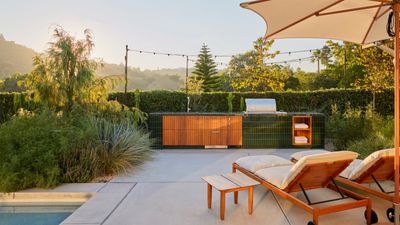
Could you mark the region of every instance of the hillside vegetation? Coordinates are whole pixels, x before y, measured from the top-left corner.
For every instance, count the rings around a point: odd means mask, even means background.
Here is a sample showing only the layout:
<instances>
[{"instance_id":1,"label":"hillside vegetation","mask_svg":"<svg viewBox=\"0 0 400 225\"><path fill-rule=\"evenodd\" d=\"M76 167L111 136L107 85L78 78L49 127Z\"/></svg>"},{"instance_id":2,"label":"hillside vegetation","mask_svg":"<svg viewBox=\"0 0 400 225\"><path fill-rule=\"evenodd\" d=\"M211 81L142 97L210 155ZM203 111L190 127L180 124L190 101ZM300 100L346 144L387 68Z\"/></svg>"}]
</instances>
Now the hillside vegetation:
<instances>
[{"instance_id":1,"label":"hillside vegetation","mask_svg":"<svg viewBox=\"0 0 400 225\"><path fill-rule=\"evenodd\" d=\"M185 68L171 69L147 70L142 70L139 68L134 68L130 67L128 71L128 89L154 90L156 89L179 90L184 84L185 72ZM6 40L3 35L0 34L0 79L3 80L11 76L16 73L24 74L29 72L33 69L32 62L33 64L32 58L39 53L35 52L34 50L11 41ZM97 74L98 76L119 75L124 75L124 65L121 65L104 63L102 67L98 69ZM124 85L120 85L116 90L123 90Z\"/></svg>"},{"instance_id":2,"label":"hillside vegetation","mask_svg":"<svg viewBox=\"0 0 400 225\"><path fill-rule=\"evenodd\" d=\"M15 42L6 40L3 35L0 34L0 79L3 79L8 76L17 72L22 73L26 73L31 71L33 67L32 64L32 59L37 53L33 50L24 46L15 43Z\"/></svg>"}]
</instances>

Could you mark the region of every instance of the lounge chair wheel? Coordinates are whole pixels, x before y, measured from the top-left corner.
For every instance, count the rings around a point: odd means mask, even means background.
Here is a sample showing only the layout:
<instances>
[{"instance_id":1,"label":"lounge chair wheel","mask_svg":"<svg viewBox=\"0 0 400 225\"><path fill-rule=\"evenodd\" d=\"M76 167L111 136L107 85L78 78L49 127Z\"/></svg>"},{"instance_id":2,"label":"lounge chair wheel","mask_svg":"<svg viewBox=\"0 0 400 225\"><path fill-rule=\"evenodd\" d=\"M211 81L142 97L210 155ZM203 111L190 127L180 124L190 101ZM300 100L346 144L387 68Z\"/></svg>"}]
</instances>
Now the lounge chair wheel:
<instances>
[{"instance_id":1,"label":"lounge chair wheel","mask_svg":"<svg viewBox=\"0 0 400 225\"><path fill-rule=\"evenodd\" d=\"M315 225L315 223L311 221L310 221L306 224L309 225Z\"/></svg>"},{"instance_id":2,"label":"lounge chair wheel","mask_svg":"<svg viewBox=\"0 0 400 225\"><path fill-rule=\"evenodd\" d=\"M374 224L378 222L378 218L377 213L373 210L371 210L371 224ZM366 210L364 213L365 218L366 218L367 212Z\"/></svg>"},{"instance_id":3,"label":"lounge chair wheel","mask_svg":"<svg viewBox=\"0 0 400 225\"><path fill-rule=\"evenodd\" d=\"M394 214L395 216L394 208L388 208L386 212L387 217L389 221L393 223L394 221Z\"/></svg>"}]
</instances>

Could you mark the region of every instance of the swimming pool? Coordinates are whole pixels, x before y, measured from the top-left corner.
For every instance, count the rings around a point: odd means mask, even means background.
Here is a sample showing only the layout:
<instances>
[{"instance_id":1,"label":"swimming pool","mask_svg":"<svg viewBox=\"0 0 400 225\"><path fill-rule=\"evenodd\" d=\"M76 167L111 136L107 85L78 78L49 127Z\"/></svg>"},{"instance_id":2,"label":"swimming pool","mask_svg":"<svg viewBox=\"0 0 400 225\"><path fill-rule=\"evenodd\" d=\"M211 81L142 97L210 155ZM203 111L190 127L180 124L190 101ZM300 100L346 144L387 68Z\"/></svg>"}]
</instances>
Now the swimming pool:
<instances>
[{"instance_id":1,"label":"swimming pool","mask_svg":"<svg viewBox=\"0 0 400 225\"><path fill-rule=\"evenodd\" d=\"M0 224L3 225L58 225L77 209L82 204L74 203L14 203L10 204L0 204Z\"/></svg>"}]
</instances>

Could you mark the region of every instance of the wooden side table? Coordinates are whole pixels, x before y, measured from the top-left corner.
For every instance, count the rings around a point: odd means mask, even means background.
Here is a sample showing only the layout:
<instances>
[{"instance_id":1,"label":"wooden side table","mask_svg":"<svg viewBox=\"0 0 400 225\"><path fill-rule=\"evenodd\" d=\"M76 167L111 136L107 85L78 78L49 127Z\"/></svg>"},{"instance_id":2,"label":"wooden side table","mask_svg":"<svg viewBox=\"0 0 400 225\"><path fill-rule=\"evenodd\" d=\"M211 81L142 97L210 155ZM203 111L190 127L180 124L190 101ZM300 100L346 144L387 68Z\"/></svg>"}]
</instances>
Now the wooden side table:
<instances>
[{"instance_id":1,"label":"wooden side table","mask_svg":"<svg viewBox=\"0 0 400 225\"><path fill-rule=\"evenodd\" d=\"M220 192L220 216L221 220L224 220L225 208L225 199L226 193L234 192L234 203L237 204L238 202L238 192L244 190L248 190L248 212L251 216L253 209L253 196L254 186L260 184L260 183L252 179L241 173L233 173L229 174L210 176L206 176L201 178L207 183L207 192L208 208L211 208L212 198L212 186Z\"/></svg>"}]
</instances>

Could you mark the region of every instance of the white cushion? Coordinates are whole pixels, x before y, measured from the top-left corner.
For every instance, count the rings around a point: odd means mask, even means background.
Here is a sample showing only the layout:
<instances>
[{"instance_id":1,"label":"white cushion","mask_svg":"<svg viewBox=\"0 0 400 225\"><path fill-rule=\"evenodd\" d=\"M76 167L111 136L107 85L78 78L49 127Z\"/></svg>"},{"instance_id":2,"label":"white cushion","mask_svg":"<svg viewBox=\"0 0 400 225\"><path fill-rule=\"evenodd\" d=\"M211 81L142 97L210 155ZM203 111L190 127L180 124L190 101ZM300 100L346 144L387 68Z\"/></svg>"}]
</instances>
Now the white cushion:
<instances>
[{"instance_id":1,"label":"white cushion","mask_svg":"<svg viewBox=\"0 0 400 225\"><path fill-rule=\"evenodd\" d=\"M301 129L305 129L310 127L305 123L295 123L295 128Z\"/></svg>"},{"instance_id":2,"label":"white cushion","mask_svg":"<svg viewBox=\"0 0 400 225\"><path fill-rule=\"evenodd\" d=\"M301 159L301 158L305 156L318 154L325 153L329 153L329 151L323 150L309 150L307 151L303 151L297 152L291 155L291 158L296 160L297 161Z\"/></svg>"},{"instance_id":3,"label":"white cushion","mask_svg":"<svg viewBox=\"0 0 400 225\"><path fill-rule=\"evenodd\" d=\"M338 151L336 152L331 152L311 155L305 156L300 159L292 168L283 181L280 187L281 189L285 189L297 176L307 165L309 165L321 163L332 163L337 161L348 160L353 160L357 158L358 157L358 153L353 152L349 151Z\"/></svg>"},{"instance_id":4,"label":"white cushion","mask_svg":"<svg viewBox=\"0 0 400 225\"><path fill-rule=\"evenodd\" d=\"M249 171L253 173L261 169L272 167L281 166L292 165L293 163L286 159L273 155L259 155L257 156L250 156L239 158L239 159L235 161L235 163Z\"/></svg>"},{"instance_id":5,"label":"white cushion","mask_svg":"<svg viewBox=\"0 0 400 225\"><path fill-rule=\"evenodd\" d=\"M348 177L348 179L354 180L358 178L366 171L371 167L381 158L385 156L394 156L395 152L394 153L394 149L385 149L383 150L377 151L371 154L366 158L352 171Z\"/></svg>"},{"instance_id":6,"label":"white cushion","mask_svg":"<svg viewBox=\"0 0 400 225\"><path fill-rule=\"evenodd\" d=\"M351 174L354 170L356 168L361 164L362 160L358 159L355 160L341 173L340 174L341 177L349 179L351 175Z\"/></svg>"},{"instance_id":7,"label":"white cushion","mask_svg":"<svg viewBox=\"0 0 400 225\"><path fill-rule=\"evenodd\" d=\"M272 167L259 170L255 173L256 175L275 186L279 188L281 188L282 183L283 181L289 173L292 167L293 166L280 166L278 167Z\"/></svg>"}]
</instances>

